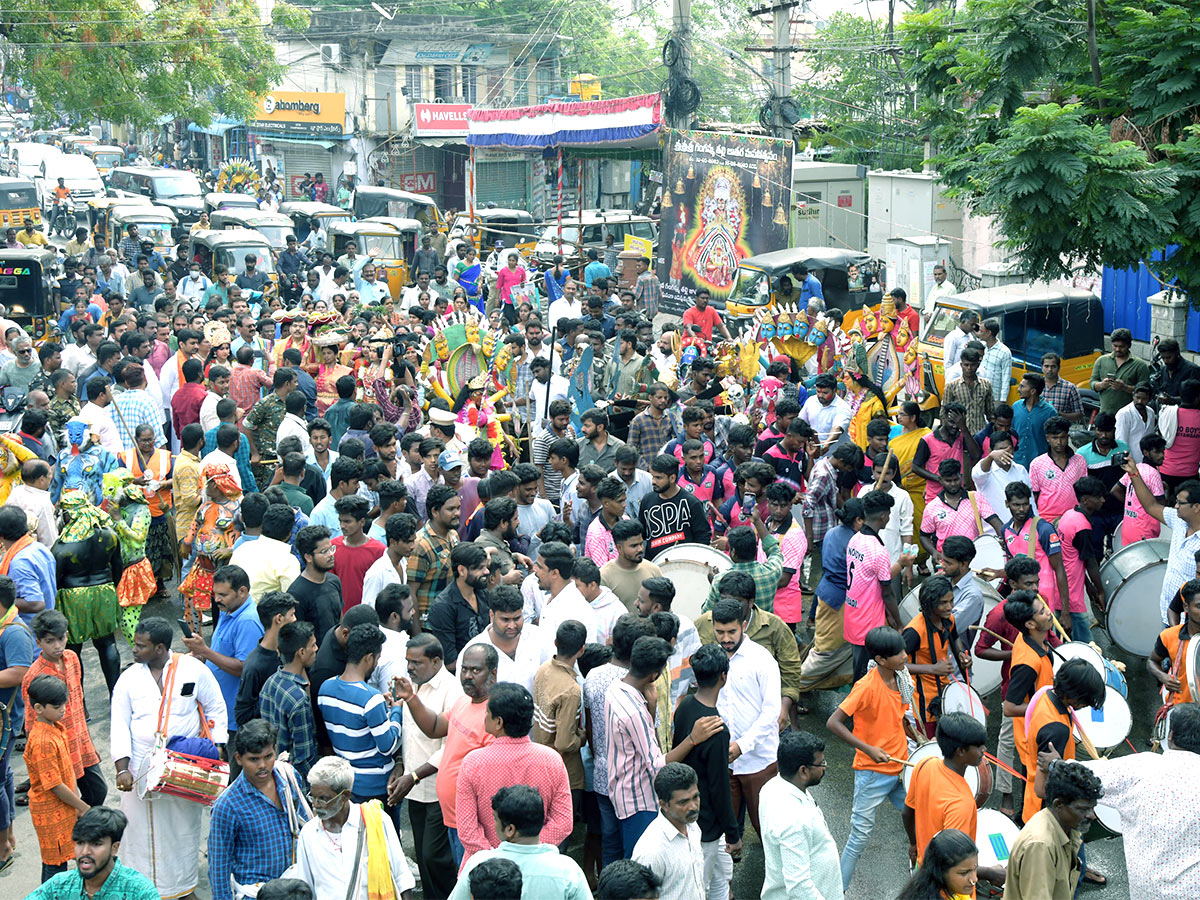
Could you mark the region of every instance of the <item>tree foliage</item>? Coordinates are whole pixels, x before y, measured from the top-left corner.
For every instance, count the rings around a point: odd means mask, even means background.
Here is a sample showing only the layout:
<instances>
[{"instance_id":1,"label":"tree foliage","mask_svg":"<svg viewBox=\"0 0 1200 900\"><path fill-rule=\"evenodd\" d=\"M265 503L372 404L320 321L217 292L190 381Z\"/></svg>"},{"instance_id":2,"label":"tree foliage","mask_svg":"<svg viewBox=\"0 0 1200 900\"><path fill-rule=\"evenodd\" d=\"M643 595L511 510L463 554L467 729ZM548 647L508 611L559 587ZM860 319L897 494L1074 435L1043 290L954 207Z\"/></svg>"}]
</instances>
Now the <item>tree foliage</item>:
<instances>
[{"instance_id":1,"label":"tree foliage","mask_svg":"<svg viewBox=\"0 0 1200 900\"><path fill-rule=\"evenodd\" d=\"M168 0L147 11L135 0L6 0L0 7L0 35L6 42L6 79L27 86L34 95L34 115L43 124L64 118L83 121L100 119L146 126L163 116L186 117L206 125L217 112L240 118L251 116L259 97L281 81L285 69L275 61L272 38L261 22L255 0ZM272 10L272 26L300 29L307 25L308 14L285 3L277 3Z\"/></svg>"},{"instance_id":2,"label":"tree foliage","mask_svg":"<svg viewBox=\"0 0 1200 900\"><path fill-rule=\"evenodd\" d=\"M1044 277L1064 275L1079 266L1132 266L1169 244L1179 248L1155 269L1165 282L1173 278L1200 304L1200 216L1194 202L1200 179L1200 18L1188 0L1148 0L1137 5L1103 6L1096 0L971 0L957 9L939 8L907 16L900 29L912 79L920 91L919 114L934 140L943 177L973 209L997 215L1017 257L1032 274Z\"/></svg>"}]
</instances>

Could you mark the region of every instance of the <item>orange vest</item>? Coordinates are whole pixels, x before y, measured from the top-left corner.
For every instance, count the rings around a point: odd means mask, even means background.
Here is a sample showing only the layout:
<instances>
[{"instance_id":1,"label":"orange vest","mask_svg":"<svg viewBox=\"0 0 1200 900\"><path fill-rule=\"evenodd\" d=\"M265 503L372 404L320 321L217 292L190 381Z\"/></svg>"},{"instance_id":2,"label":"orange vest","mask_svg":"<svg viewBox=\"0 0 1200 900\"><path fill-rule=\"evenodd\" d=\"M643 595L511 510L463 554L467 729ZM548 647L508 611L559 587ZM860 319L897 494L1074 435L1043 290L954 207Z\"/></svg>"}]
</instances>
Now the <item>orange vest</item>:
<instances>
[{"instance_id":1,"label":"orange vest","mask_svg":"<svg viewBox=\"0 0 1200 900\"><path fill-rule=\"evenodd\" d=\"M1168 656L1167 661L1173 670L1178 659L1178 667L1176 674L1182 685L1182 690L1173 698L1175 703L1189 703L1193 701L1188 680L1186 659L1187 649L1187 640L1181 640L1182 635L1186 633L1188 626L1186 620L1179 625L1169 627L1161 632L1159 638L1166 649Z\"/></svg>"},{"instance_id":2,"label":"orange vest","mask_svg":"<svg viewBox=\"0 0 1200 900\"><path fill-rule=\"evenodd\" d=\"M1029 645L1024 633L1014 641L1010 670L1020 665L1028 665L1037 672L1037 676L1034 691L1053 683L1053 664L1049 652L1041 656ZM1031 766L1031 759L1026 758L1025 742L1025 721L1023 716L1013 717L1014 742L1020 757L1027 769ZM1036 765L1036 753L1032 762Z\"/></svg>"},{"instance_id":3,"label":"orange vest","mask_svg":"<svg viewBox=\"0 0 1200 900\"><path fill-rule=\"evenodd\" d=\"M171 454L167 450L160 448L155 450L144 467L141 462L141 453L135 448L128 451L122 451L119 455L121 460L136 478L144 473L161 482L167 479L172 469ZM148 488L143 488L153 518L161 517L173 504L171 487L160 488L152 493Z\"/></svg>"},{"instance_id":4,"label":"orange vest","mask_svg":"<svg viewBox=\"0 0 1200 900\"><path fill-rule=\"evenodd\" d=\"M919 641L918 647L911 656L911 663L918 665L931 665L948 656L949 650L947 639L939 630L929 625L923 613L918 613L905 627L912 630L918 635ZM928 708L934 699L940 696L941 690L951 679L929 674L923 674L916 677L917 709L913 711L920 715L926 723L935 721L935 717L928 713ZM952 616L949 621L952 629L954 620ZM931 650L930 638L934 642Z\"/></svg>"},{"instance_id":5,"label":"orange vest","mask_svg":"<svg viewBox=\"0 0 1200 900\"><path fill-rule=\"evenodd\" d=\"M1035 782L1038 748L1036 744L1038 732L1048 724L1059 723L1065 725L1068 730L1068 739L1062 756L1063 760L1074 760L1076 756L1076 745L1070 712L1060 712L1052 697L1052 692L1046 692L1039 699L1030 719L1030 727L1025 742L1025 753L1027 758L1032 761L1032 765L1027 765L1028 780L1025 787L1023 817L1027 818L1042 808L1044 802L1035 793Z\"/></svg>"}]
</instances>

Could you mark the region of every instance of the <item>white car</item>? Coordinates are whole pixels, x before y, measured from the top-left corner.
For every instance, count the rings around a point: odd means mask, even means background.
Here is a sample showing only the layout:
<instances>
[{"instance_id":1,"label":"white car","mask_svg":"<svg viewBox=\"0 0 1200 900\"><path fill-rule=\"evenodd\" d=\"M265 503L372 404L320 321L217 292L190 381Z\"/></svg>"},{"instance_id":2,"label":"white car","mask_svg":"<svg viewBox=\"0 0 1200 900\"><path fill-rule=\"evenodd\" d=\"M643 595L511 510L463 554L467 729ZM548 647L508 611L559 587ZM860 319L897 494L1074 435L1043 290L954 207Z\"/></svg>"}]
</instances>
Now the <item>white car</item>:
<instances>
[{"instance_id":1,"label":"white car","mask_svg":"<svg viewBox=\"0 0 1200 900\"><path fill-rule=\"evenodd\" d=\"M7 172L11 177L23 178L33 180L39 172L42 162L49 157L62 155L60 148L52 145L29 142L10 143L5 160Z\"/></svg>"},{"instance_id":2,"label":"white car","mask_svg":"<svg viewBox=\"0 0 1200 900\"><path fill-rule=\"evenodd\" d=\"M105 186L94 162L88 157L81 154L60 154L43 160L33 180L37 191L39 202L48 221L53 204L54 192L59 178L63 178L72 195L76 208L86 208L87 201L105 196Z\"/></svg>"}]
</instances>

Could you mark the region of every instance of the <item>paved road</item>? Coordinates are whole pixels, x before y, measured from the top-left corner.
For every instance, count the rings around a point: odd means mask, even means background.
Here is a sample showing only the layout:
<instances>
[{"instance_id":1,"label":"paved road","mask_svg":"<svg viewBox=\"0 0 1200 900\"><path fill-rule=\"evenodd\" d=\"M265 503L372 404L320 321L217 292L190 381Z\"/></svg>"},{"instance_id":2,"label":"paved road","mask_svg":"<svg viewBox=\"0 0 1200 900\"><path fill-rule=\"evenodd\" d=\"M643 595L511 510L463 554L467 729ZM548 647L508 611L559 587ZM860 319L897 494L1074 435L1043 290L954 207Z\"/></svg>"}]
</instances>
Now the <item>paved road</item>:
<instances>
[{"instance_id":1,"label":"paved road","mask_svg":"<svg viewBox=\"0 0 1200 900\"><path fill-rule=\"evenodd\" d=\"M887 804L879 810L876 827L846 897L850 900L891 900L908 877L907 843L899 813ZM842 695L829 692L820 693L815 709L804 721L804 726L825 739L829 767L822 783L812 793L823 810L839 848L844 845L848 832L853 780L850 748L829 736L823 724ZM40 877L40 862L35 835L26 809L22 808L16 821L18 857L13 867L0 878L0 898L22 898L36 888ZM92 717L91 731L111 782L112 770L108 755L108 697L94 652L88 644L84 651L86 697ZM1132 740L1139 750L1144 749L1151 725L1147 711L1157 708L1159 700L1141 659L1130 657L1115 649L1108 654L1127 663L1131 707L1138 711ZM1109 887L1101 894L1085 887L1085 893L1109 900L1129 900L1122 841L1118 838L1089 843L1089 863L1108 875ZM734 896L739 900L758 898L763 878L763 853L752 828L747 829L743 862L735 869ZM173 618L177 616L170 604L157 604L148 611ZM199 895L204 900L210 898L202 858ZM25 772L22 760L13 758L16 781L24 780ZM128 646L119 638L123 664L133 661ZM994 715L988 726L994 743L999 724L998 717ZM110 787L108 805L119 806L116 787ZM578 859L581 849L578 832L572 852ZM1107 635L1098 631L1097 642L1108 648ZM998 697L990 697L989 706L998 707ZM411 840L406 832L405 843L411 856ZM992 797L987 806L997 807L997 797ZM1125 746L1114 755L1131 751Z\"/></svg>"}]
</instances>

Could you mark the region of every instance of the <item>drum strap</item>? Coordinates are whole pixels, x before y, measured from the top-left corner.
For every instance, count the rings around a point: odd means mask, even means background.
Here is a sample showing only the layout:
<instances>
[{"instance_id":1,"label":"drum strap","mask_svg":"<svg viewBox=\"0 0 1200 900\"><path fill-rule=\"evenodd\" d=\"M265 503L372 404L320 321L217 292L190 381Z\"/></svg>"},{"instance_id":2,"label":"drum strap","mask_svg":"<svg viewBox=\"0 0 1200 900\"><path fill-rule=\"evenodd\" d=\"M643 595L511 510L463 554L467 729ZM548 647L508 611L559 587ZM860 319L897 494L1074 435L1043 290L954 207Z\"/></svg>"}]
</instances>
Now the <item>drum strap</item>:
<instances>
[{"instance_id":1,"label":"drum strap","mask_svg":"<svg viewBox=\"0 0 1200 900\"><path fill-rule=\"evenodd\" d=\"M1028 542L1027 553L1030 559L1036 559L1036 553L1038 525L1041 520L1038 516L1033 515L1027 542Z\"/></svg>"},{"instance_id":2,"label":"drum strap","mask_svg":"<svg viewBox=\"0 0 1200 900\"><path fill-rule=\"evenodd\" d=\"M175 677L181 654L172 654L172 660L164 677L163 690L158 718L158 732L165 741L169 739L168 728ZM197 709L200 722L200 736L212 740L210 728L202 703L196 698Z\"/></svg>"},{"instance_id":3,"label":"drum strap","mask_svg":"<svg viewBox=\"0 0 1200 900\"><path fill-rule=\"evenodd\" d=\"M984 535L982 518L979 510L975 491L968 492L968 497L971 504L977 529L977 536Z\"/></svg>"}]
</instances>

